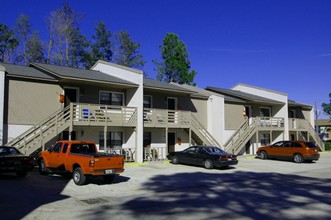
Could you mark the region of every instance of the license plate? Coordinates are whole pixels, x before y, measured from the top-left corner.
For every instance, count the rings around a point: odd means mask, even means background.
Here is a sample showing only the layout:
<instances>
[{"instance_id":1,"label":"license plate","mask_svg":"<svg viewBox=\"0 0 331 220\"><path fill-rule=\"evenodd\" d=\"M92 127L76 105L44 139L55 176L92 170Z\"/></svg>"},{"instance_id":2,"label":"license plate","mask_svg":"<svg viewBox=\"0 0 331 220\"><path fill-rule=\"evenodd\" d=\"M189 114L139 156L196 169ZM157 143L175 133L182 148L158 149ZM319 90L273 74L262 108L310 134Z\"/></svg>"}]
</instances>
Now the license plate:
<instances>
[{"instance_id":1,"label":"license plate","mask_svg":"<svg viewBox=\"0 0 331 220\"><path fill-rule=\"evenodd\" d=\"M105 170L105 174L114 174L114 170Z\"/></svg>"}]
</instances>

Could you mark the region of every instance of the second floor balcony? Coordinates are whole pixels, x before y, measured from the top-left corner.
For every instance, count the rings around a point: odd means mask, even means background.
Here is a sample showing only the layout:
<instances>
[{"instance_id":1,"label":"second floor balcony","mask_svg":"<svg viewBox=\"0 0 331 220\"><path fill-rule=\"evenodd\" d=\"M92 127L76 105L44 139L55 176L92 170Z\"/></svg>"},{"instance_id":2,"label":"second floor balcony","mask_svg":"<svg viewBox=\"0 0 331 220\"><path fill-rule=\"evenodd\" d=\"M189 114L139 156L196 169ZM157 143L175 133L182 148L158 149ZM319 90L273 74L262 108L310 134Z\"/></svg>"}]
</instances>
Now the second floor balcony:
<instances>
[{"instance_id":1,"label":"second floor balcony","mask_svg":"<svg viewBox=\"0 0 331 220\"><path fill-rule=\"evenodd\" d=\"M184 128L189 128L191 123L191 112L189 111L175 110L161 109L157 109L145 108L144 111L144 126L147 127L163 127Z\"/></svg>"},{"instance_id":2,"label":"second floor balcony","mask_svg":"<svg viewBox=\"0 0 331 220\"><path fill-rule=\"evenodd\" d=\"M96 126L114 126L131 127L135 127L137 124L137 111L135 107L118 106L106 105L90 104L78 103L71 103L71 111L73 123L74 125L91 126L89 125Z\"/></svg>"}]
</instances>

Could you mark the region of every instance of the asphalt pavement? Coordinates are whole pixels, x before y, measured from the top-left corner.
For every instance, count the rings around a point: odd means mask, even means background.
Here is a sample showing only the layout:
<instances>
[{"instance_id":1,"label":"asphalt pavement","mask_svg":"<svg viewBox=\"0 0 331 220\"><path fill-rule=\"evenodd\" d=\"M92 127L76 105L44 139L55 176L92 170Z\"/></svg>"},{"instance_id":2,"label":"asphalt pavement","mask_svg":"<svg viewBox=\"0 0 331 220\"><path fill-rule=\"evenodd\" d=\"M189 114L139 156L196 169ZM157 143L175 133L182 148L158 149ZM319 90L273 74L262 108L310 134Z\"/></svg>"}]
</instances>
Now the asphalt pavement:
<instances>
[{"instance_id":1,"label":"asphalt pavement","mask_svg":"<svg viewBox=\"0 0 331 220\"><path fill-rule=\"evenodd\" d=\"M100 220L107 219L191 219L320 219L331 219L331 153L322 153L319 161L315 162L298 164L286 161L268 160L261 160L252 156L240 156L238 165L225 169L216 169L208 170L202 167L179 165L173 165L167 161L151 162L141 164L127 163L123 174L116 177L113 183L109 184L98 178L91 179L89 184L82 186L76 186L69 176L55 174L42 176L35 170L29 173L26 178L19 178L12 174L0 174L0 218L8 220L15 219L35 220L44 219L78 219L83 220L96 219Z\"/></svg>"}]
</instances>

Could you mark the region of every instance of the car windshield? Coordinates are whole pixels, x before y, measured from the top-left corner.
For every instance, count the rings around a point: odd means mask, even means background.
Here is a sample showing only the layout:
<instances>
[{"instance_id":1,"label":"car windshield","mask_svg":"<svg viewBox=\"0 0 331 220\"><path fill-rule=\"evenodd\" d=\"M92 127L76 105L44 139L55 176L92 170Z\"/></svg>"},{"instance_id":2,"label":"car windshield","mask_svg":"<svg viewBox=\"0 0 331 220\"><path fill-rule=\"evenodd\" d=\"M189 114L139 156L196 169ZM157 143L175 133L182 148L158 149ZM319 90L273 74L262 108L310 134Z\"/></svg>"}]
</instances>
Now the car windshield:
<instances>
[{"instance_id":1,"label":"car windshield","mask_svg":"<svg viewBox=\"0 0 331 220\"><path fill-rule=\"evenodd\" d=\"M224 153L224 151L216 147L203 147L203 148L206 152L210 154L214 154L216 155Z\"/></svg>"},{"instance_id":2,"label":"car windshield","mask_svg":"<svg viewBox=\"0 0 331 220\"><path fill-rule=\"evenodd\" d=\"M306 142L306 146L309 148L317 148L317 147L314 143L310 142Z\"/></svg>"}]
</instances>

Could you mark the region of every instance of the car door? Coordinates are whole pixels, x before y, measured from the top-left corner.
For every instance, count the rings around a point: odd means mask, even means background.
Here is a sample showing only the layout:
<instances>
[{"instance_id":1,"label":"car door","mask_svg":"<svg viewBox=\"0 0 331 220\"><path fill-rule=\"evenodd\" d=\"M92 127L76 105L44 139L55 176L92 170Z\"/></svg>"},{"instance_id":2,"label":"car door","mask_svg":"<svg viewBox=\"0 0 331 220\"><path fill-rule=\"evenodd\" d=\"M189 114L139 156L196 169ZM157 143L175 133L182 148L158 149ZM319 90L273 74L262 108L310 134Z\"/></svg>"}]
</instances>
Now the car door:
<instances>
[{"instance_id":1,"label":"car door","mask_svg":"<svg viewBox=\"0 0 331 220\"><path fill-rule=\"evenodd\" d=\"M48 165L53 168L57 168L64 164L65 156L63 155L62 148L63 143L57 143L51 150L49 153L47 163L48 161Z\"/></svg>"},{"instance_id":2,"label":"car door","mask_svg":"<svg viewBox=\"0 0 331 220\"><path fill-rule=\"evenodd\" d=\"M280 153L280 157L284 159L287 159L292 158L293 152L294 143L290 141L286 141L283 146L284 146L281 152Z\"/></svg>"},{"instance_id":3,"label":"car door","mask_svg":"<svg viewBox=\"0 0 331 220\"><path fill-rule=\"evenodd\" d=\"M180 159L182 163L190 164L194 164L195 159L197 155L197 147L191 147L182 152L181 159Z\"/></svg>"},{"instance_id":4,"label":"car door","mask_svg":"<svg viewBox=\"0 0 331 220\"><path fill-rule=\"evenodd\" d=\"M275 157L279 157L280 156L283 149L284 142L282 141L278 142L274 143L276 144L271 145L268 152L267 152L269 156Z\"/></svg>"}]
</instances>

